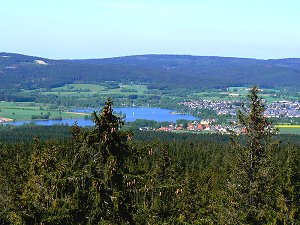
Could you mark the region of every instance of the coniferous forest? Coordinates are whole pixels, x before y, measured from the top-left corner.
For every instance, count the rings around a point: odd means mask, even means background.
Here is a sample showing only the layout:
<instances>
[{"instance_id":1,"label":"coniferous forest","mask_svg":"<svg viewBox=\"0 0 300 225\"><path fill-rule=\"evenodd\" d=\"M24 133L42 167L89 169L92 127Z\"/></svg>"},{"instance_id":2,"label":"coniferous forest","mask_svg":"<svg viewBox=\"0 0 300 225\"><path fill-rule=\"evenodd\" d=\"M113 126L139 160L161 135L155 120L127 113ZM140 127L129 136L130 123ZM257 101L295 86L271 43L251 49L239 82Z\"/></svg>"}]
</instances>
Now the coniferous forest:
<instances>
[{"instance_id":1,"label":"coniferous forest","mask_svg":"<svg viewBox=\"0 0 300 225\"><path fill-rule=\"evenodd\" d=\"M38 57L4 52L0 52L0 66L1 74L0 93L8 98L13 98L23 100L30 100L36 96L18 96L18 92L22 89L32 90L38 88L53 88L62 86L66 84L79 83L85 83L94 84L109 81L142 83L147 85L149 89L167 90L184 88L185 89L191 89L224 88L232 86L247 86L250 84L256 84L262 87L268 88L281 87L299 88L300 81L299 76L300 70L298 58L265 60L242 58L205 56L175 55L144 55L98 59L72 60L54 60ZM34 60L41 60L47 64L39 65ZM8 96L4 93L13 89L13 93Z\"/></svg>"},{"instance_id":2,"label":"coniferous forest","mask_svg":"<svg viewBox=\"0 0 300 225\"><path fill-rule=\"evenodd\" d=\"M211 140L188 139L174 140L166 138L155 139L145 133L143 138L138 140L134 138L134 133L122 130L123 121L113 113L112 103L109 99L101 113L93 115L95 125L93 129L84 129L76 125L71 128L70 134L59 138L60 129L52 128L53 134L48 140L36 138L31 142L0 143L0 224L145 224L300 224L300 149L298 144L293 144L276 138L276 130L263 115L264 109L261 98L257 96L258 89L253 87L249 95L249 106L238 113L239 125L246 129L246 134L238 135L233 129L230 138Z\"/></svg>"}]
</instances>

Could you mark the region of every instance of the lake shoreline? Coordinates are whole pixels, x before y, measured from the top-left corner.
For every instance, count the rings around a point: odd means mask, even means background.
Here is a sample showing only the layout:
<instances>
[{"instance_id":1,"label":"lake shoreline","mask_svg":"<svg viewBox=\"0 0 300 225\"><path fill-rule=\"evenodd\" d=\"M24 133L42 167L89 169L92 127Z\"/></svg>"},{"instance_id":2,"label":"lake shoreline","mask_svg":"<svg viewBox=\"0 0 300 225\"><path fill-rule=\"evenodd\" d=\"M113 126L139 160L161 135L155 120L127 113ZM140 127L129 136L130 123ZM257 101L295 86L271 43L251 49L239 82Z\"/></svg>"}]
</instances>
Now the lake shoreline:
<instances>
[{"instance_id":1,"label":"lake shoreline","mask_svg":"<svg viewBox=\"0 0 300 225\"><path fill-rule=\"evenodd\" d=\"M159 122L175 122L180 119L187 120L197 120L201 119L196 117L184 114L173 113L177 111L158 108L144 107L128 107L126 108L114 108L114 112L117 114L125 115L124 122L133 122L138 119L153 120ZM68 119L56 120L30 120L22 121L8 122L3 124L21 125L23 124L34 123L38 125L46 125L46 126L58 124L68 124L73 125L77 120L78 126L94 126L92 119L78 118L66 118ZM85 116L90 114L95 111L100 113L102 109L86 108L81 108L77 109L69 110L70 114Z\"/></svg>"}]
</instances>

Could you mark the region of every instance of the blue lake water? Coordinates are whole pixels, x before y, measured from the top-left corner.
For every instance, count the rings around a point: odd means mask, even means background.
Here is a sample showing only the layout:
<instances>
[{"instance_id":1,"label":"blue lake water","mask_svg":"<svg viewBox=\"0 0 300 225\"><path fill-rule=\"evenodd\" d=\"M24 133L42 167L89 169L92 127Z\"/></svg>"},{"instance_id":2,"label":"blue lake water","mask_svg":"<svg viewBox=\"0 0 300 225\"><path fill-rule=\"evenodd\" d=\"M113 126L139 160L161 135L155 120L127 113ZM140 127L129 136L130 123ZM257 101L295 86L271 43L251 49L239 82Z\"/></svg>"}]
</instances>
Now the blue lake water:
<instances>
[{"instance_id":1,"label":"blue lake water","mask_svg":"<svg viewBox=\"0 0 300 225\"><path fill-rule=\"evenodd\" d=\"M114 108L114 112L120 114L126 114L125 122L132 122L138 119L154 120L160 122L167 121L171 122L175 122L179 119L192 120L198 120L200 119L189 115L173 114L170 113L175 111L174 110L170 110L158 108L137 108L132 107L128 108ZM78 126L92 126L94 125L92 121L87 119L65 119L61 120L45 120L23 121L6 123L9 124L20 125L33 122L38 125L44 125L48 126L58 124L64 124L73 125L77 120ZM74 112L78 112L91 113L96 110L96 111L100 111L102 109L75 109Z\"/></svg>"}]
</instances>

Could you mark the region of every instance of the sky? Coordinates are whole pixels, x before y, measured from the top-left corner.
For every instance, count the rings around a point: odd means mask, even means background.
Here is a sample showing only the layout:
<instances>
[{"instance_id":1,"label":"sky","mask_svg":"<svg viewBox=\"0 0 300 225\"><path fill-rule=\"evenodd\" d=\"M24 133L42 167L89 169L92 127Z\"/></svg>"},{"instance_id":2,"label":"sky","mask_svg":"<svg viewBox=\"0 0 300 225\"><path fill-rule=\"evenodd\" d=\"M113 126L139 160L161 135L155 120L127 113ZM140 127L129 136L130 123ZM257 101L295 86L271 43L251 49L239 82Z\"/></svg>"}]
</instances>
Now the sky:
<instances>
[{"instance_id":1,"label":"sky","mask_svg":"<svg viewBox=\"0 0 300 225\"><path fill-rule=\"evenodd\" d=\"M0 52L11 52L57 59L102 58L131 55L152 54L182 54L208 56L223 56L266 59L273 58L300 58L300 0L295 0L0 0Z\"/></svg>"}]
</instances>

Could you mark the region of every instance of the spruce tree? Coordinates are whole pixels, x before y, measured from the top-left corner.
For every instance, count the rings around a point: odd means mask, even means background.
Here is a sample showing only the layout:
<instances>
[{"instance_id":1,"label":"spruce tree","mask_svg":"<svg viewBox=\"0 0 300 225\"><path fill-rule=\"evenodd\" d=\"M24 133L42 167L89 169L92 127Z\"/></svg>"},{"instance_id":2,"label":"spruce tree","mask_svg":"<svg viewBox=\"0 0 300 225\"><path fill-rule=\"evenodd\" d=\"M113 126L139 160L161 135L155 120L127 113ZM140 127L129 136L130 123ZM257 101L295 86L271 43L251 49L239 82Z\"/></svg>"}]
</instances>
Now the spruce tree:
<instances>
[{"instance_id":1,"label":"spruce tree","mask_svg":"<svg viewBox=\"0 0 300 225\"><path fill-rule=\"evenodd\" d=\"M84 170L88 171L88 175L91 185L89 192L89 224L126 224L124 223L135 224L131 211L132 209L128 191L126 188L126 174L128 174L128 161L131 154L131 150L127 144L127 140L130 134L119 130L123 122L119 117L113 114L112 101L108 100L101 113L99 116L95 112L93 115L95 126L93 130L84 135L84 142L82 147L84 152L88 151L90 158Z\"/></svg>"},{"instance_id":2,"label":"spruce tree","mask_svg":"<svg viewBox=\"0 0 300 225\"><path fill-rule=\"evenodd\" d=\"M262 101L262 98L258 96L259 92L258 88L254 86L250 91L248 96L249 102L248 108L244 107L238 113L238 118L240 131L234 131L231 139L231 143L234 151L233 165L232 178L228 187L231 193L233 210L231 215L236 215L238 220L241 220L242 223L257 224L262 224L274 216L272 208L272 191L271 182L274 176L273 171L273 163L271 155L271 151L278 146L278 142L272 140L273 135L276 133L276 129L272 125L270 121L264 115L265 108ZM244 135L240 130L245 130ZM239 211L237 213L233 211Z\"/></svg>"}]
</instances>

